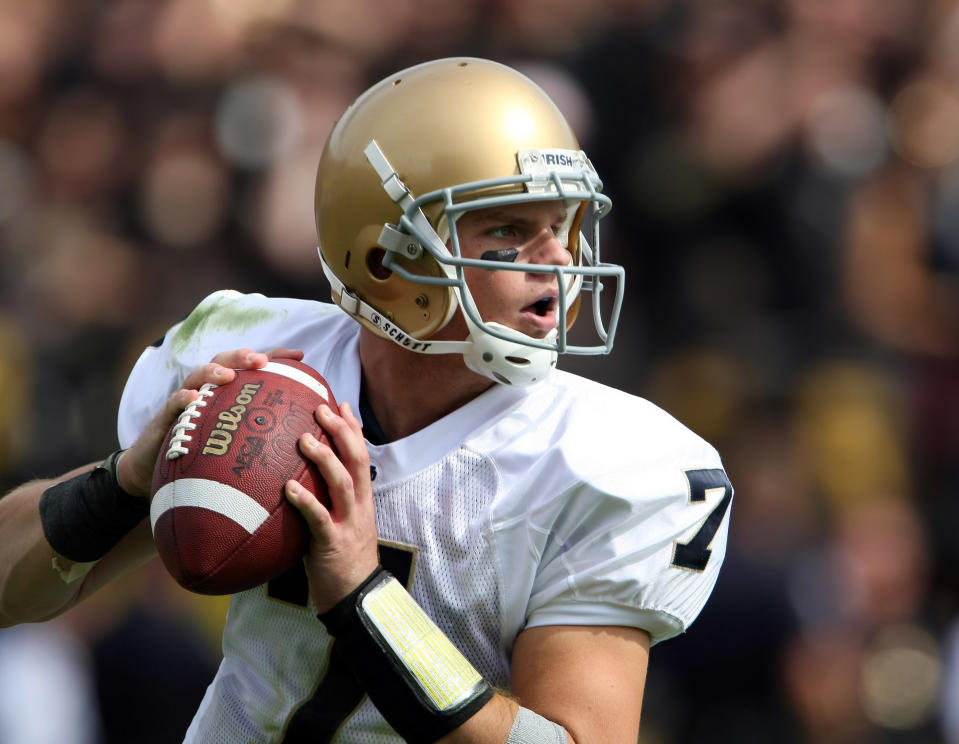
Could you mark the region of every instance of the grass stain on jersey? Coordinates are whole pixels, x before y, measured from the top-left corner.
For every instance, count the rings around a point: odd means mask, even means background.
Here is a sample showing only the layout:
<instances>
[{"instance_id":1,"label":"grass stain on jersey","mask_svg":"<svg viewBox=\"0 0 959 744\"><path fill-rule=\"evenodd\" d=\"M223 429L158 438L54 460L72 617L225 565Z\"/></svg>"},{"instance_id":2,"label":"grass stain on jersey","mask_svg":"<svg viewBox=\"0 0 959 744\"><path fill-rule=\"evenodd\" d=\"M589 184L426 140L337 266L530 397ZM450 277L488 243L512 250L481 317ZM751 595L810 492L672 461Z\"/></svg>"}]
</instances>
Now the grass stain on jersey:
<instances>
[{"instance_id":1,"label":"grass stain on jersey","mask_svg":"<svg viewBox=\"0 0 959 744\"><path fill-rule=\"evenodd\" d=\"M212 331L229 332L243 332L272 319L282 313L262 307L238 307L233 297L223 297L217 299L208 305L201 304L185 319L170 340L172 350L178 355L184 353L191 341L199 335Z\"/></svg>"}]
</instances>

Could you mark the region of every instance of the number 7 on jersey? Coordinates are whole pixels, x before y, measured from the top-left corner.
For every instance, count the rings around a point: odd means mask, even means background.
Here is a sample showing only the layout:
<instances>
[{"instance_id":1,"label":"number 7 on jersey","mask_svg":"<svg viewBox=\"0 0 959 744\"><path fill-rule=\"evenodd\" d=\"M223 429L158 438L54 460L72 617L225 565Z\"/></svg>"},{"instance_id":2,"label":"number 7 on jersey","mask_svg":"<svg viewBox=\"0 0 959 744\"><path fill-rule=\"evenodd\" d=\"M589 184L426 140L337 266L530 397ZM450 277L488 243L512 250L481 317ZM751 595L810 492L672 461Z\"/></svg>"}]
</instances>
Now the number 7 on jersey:
<instances>
[{"instance_id":1,"label":"number 7 on jersey","mask_svg":"<svg viewBox=\"0 0 959 744\"><path fill-rule=\"evenodd\" d=\"M712 554L710 546L725 516L733 496L733 488L723 468L686 470L684 474L688 480L690 503L704 502L721 494L719 502L702 523L693 537L686 543L676 542L672 565L697 571L704 571Z\"/></svg>"}]
</instances>

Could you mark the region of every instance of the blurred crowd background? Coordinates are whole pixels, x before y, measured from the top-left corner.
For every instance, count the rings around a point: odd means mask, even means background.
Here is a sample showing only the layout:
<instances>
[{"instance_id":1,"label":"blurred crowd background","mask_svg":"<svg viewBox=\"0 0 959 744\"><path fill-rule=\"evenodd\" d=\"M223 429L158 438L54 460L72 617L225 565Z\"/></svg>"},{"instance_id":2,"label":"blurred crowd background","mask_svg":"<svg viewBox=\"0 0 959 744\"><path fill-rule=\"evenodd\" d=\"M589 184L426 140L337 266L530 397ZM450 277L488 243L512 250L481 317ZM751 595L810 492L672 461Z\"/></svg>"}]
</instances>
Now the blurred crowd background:
<instances>
[{"instance_id":1,"label":"blurred crowd background","mask_svg":"<svg viewBox=\"0 0 959 744\"><path fill-rule=\"evenodd\" d=\"M615 203L604 225L604 258L627 266L627 299L615 350L608 358L565 358L564 367L654 400L719 447L736 490L727 561L711 602L687 635L653 648L641 737L643 744L778 742L801 744L954 744L959 741L959 53L959 1L942 0L0 0L0 490L103 457L116 447L115 412L125 375L142 348L218 287L325 300L329 295L315 253L312 196L315 165L332 123L358 93L391 71L437 56L480 55L516 66L538 81L565 110ZM0 631L0 744L178 742L216 664L224 601L187 595L153 565L55 622Z\"/></svg>"}]
</instances>

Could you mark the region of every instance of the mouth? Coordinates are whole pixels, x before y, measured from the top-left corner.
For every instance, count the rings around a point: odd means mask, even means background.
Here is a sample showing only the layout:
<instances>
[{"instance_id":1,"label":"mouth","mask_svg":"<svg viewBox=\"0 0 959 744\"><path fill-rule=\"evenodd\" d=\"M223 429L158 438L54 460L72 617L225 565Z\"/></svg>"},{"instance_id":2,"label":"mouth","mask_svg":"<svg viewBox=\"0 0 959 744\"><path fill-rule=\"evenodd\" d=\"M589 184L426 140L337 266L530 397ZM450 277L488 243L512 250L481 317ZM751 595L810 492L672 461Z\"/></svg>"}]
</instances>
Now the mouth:
<instances>
[{"instance_id":1,"label":"mouth","mask_svg":"<svg viewBox=\"0 0 959 744\"><path fill-rule=\"evenodd\" d=\"M528 321L539 331L548 332L555 328L557 323L557 319L556 312L558 304L558 299L554 296L544 296L523 308L521 312Z\"/></svg>"}]
</instances>

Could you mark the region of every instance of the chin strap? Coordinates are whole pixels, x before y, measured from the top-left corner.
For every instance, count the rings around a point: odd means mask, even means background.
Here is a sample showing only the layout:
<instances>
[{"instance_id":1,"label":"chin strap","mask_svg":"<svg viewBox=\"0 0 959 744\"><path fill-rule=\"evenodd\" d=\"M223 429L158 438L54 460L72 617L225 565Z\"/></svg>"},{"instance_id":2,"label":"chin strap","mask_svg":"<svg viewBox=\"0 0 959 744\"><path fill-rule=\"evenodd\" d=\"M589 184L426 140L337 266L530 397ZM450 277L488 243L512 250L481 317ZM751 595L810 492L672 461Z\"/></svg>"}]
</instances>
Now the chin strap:
<instances>
[{"instance_id":1,"label":"chin strap","mask_svg":"<svg viewBox=\"0 0 959 744\"><path fill-rule=\"evenodd\" d=\"M466 365L472 370L498 382L523 387L542 381L556 365L558 356L556 350L532 347L522 341L526 336L506 326L493 322L485 324L490 328L505 335L517 337L515 342L505 340L480 331L466 315L466 323L471 330L467 340L469 347L463 354ZM542 341L549 343L554 342L557 334L555 328Z\"/></svg>"},{"instance_id":2,"label":"chin strap","mask_svg":"<svg viewBox=\"0 0 959 744\"><path fill-rule=\"evenodd\" d=\"M415 352L429 354L459 353L466 354L472 345L472 341L432 341L419 339L407 333L377 310L348 289L340 279L335 275L318 248L319 254L324 273L331 287L332 299L339 307L352 316L363 319L376 328L385 336L398 345Z\"/></svg>"}]
</instances>

